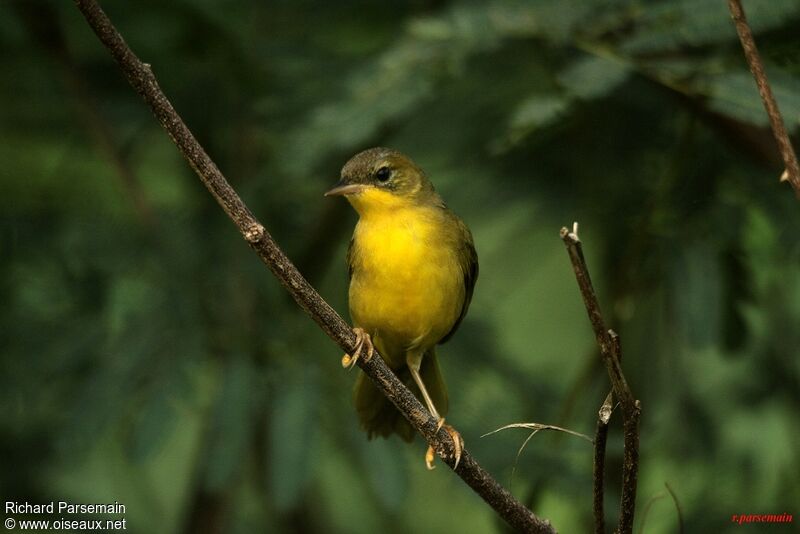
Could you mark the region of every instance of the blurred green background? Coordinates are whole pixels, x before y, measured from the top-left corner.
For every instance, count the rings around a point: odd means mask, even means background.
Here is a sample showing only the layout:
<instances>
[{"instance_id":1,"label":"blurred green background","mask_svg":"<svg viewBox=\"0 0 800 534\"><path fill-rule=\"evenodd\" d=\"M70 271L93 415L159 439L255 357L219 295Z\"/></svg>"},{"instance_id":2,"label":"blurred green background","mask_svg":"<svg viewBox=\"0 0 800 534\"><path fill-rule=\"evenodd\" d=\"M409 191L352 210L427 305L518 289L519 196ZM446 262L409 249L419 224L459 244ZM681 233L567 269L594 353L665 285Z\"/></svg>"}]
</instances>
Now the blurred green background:
<instances>
[{"instance_id":1,"label":"blurred green background","mask_svg":"<svg viewBox=\"0 0 800 534\"><path fill-rule=\"evenodd\" d=\"M644 406L636 532L666 533L678 530L677 511L664 486L668 482L679 502L687 532L736 532L732 514L800 512L800 358L800 206L788 186L777 182L783 168L723 0L363 1L147 1L102 3L134 51L151 66L174 105L237 190L322 295L346 317L345 250L356 216L343 200L322 198L351 154L370 146L387 145L406 152L425 168L444 198L473 230L482 270L470 312L455 338L439 350L452 401L449 417L475 455L505 486L563 533L588 532L591 524L591 445L570 436L539 433L516 460L526 430L480 436L507 423L531 421L562 425L590 435L608 384L558 229L577 220L607 321L622 337L625 373ZM4 501L123 502L130 533L272 532L503 532L496 515L445 467L426 472L423 442L366 441L350 403L355 372L341 370L339 349L302 313L244 243L118 70L70 1L0 2L0 340L0 444ZM790 132L800 125L800 1L743 1ZM607 506L609 525L616 519L621 455L620 414L616 414L609 444Z\"/></svg>"}]
</instances>

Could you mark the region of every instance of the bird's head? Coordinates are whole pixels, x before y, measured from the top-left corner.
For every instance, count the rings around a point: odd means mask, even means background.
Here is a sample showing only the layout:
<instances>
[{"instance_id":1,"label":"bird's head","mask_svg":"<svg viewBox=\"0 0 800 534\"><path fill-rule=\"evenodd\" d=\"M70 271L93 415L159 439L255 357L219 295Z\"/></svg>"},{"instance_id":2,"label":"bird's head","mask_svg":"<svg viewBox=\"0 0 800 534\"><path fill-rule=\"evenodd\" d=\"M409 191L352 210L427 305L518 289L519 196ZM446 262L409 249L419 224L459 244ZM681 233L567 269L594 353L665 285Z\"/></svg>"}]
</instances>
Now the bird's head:
<instances>
[{"instance_id":1,"label":"bird's head","mask_svg":"<svg viewBox=\"0 0 800 534\"><path fill-rule=\"evenodd\" d=\"M362 151L350 159L344 166L341 172L341 178L334 188L325 193L326 196L342 195L349 201L360 215L370 211L399 208L407 206L441 202L432 185L422 170L406 155L391 149L379 147Z\"/></svg>"}]
</instances>

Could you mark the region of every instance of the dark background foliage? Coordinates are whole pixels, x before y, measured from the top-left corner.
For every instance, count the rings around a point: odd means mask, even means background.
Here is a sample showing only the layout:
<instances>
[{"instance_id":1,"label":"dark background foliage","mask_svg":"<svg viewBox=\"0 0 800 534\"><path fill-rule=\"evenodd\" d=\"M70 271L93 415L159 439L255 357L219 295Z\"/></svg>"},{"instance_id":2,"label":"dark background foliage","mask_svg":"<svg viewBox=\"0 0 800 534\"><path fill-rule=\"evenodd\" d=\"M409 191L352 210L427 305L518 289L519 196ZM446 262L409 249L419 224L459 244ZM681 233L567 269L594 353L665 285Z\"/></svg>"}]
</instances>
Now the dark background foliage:
<instances>
[{"instance_id":1,"label":"dark background foliage","mask_svg":"<svg viewBox=\"0 0 800 534\"><path fill-rule=\"evenodd\" d=\"M538 434L516 460L525 430L479 436L509 422L537 421L590 433L608 384L557 229L577 219L607 320L622 335L628 379L644 406L637 530L647 512L646 532L676 532L678 514L663 485L675 490L688 532L732 532L731 514L799 512L800 298L800 207L787 185L776 182L782 167L725 5L722 0L365 1L148 1L103 3L129 44L154 70L167 94L216 162L299 267L341 313L347 313L344 251L356 217L343 201L322 198L350 154L372 145L383 144L406 151L426 169L443 196L473 229L482 271L469 315L455 338L439 350L451 397L450 418L480 462L562 532L587 532L591 521L591 445L563 434ZM421 460L425 445L364 439L349 401L354 372L340 370L338 349L296 307L236 233L111 61L70 1L0 2L0 339L0 444L4 501L124 502L131 532L496 532L504 529L491 511L444 467L428 474ZM795 0L746 0L746 8L790 132L800 125L800 4ZM608 516L615 517L621 450L619 428L613 427L609 450Z\"/></svg>"}]
</instances>

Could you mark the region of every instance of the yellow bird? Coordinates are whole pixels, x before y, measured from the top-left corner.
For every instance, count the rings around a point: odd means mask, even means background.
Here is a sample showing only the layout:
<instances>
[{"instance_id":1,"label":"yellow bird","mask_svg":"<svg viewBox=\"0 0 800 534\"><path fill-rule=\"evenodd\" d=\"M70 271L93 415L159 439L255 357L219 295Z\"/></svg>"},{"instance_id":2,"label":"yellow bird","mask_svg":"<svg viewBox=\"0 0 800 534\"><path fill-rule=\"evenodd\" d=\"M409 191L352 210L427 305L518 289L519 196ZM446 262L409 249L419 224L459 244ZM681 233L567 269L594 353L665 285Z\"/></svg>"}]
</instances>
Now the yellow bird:
<instances>
[{"instance_id":1,"label":"yellow bird","mask_svg":"<svg viewBox=\"0 0 800 534\"><path fill-rule=\"evenodd\" d=\"M325 195L344 195L359 215L347 256L350 277L349 308L358 339L356 357L365 345L371 358L373 343L387 363L424 403L441 428L448 408L447 391L438 365L435 346L446 341L453 335L467 311L478 274L478 261L470 230L444 203L423 171L405 154L386 148L372 148L357 154L342 169L340 182ZM376 388L364 374L360 373L355 384L354 401L361 424L371 438L376 435L386 437L396 432L406 441L413 440L414 430L391 403ZM444 425L454 438L457 466L463 441L451 426ZM429 447L426 456L426 466L433 468L434 450ZM345 355L342 360L344 366L354 366L355 358Z\"/></svg>"}]
</instances>

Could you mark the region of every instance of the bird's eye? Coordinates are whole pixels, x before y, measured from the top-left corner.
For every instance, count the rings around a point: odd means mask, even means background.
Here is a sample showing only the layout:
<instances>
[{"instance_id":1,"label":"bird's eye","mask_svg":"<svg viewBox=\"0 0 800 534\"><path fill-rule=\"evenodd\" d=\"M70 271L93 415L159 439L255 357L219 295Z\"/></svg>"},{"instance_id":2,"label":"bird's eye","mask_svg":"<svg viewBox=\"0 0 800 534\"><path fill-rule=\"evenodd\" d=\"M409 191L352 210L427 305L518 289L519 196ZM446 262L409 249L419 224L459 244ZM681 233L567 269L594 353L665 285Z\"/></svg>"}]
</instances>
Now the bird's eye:
<instances>
[{"instance_id":1,"label":"bird's eye","mask_svg":"<svg viewBox=\"0 0 800 534\"><path fill-rule=\"evenodd\" d=\"M375 174L375 178L380 182L385 182L389 180L391 176L391 169L387 165L378 169Z\"/></svg>"}]
</instances>

